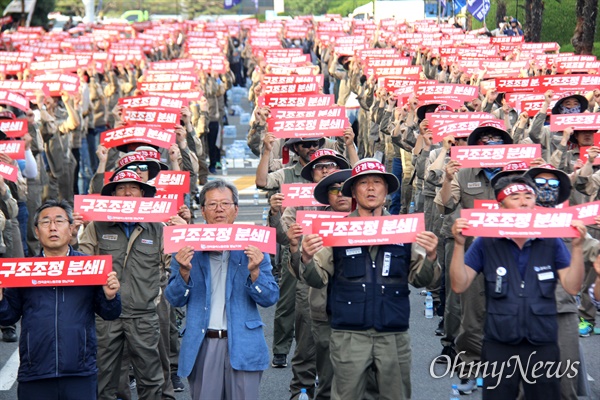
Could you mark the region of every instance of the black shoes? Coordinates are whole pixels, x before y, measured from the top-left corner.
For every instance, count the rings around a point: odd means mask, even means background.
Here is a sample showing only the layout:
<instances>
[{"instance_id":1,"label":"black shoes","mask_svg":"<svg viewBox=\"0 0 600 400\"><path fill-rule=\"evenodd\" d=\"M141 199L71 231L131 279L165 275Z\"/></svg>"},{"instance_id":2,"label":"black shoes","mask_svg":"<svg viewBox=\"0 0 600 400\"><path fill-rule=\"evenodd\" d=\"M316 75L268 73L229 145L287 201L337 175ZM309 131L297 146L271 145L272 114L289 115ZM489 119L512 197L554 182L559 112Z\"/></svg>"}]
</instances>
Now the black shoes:
<instances>
[{"instance_id":1,"label":"black shoes","mask_svg":"<svg viewBox=\"0 0 600 400\"><path fill-rule=\"evenodd\" d=\"M284 354L274 354L271 366L272 365L273 368L284 368L288 366L287 360L287 356Z\"/></svg>"},{"instance_id":2,"label":"black shoes","mask_svg":"<svg viewBox=\"0 0 600 400\"><path fill-rule=\"evenodd\" d=\"M14 328L6 328L2 329L2 340L5 342L17 342L18 338L18 337Z\"/></svg>"}]
</instances>

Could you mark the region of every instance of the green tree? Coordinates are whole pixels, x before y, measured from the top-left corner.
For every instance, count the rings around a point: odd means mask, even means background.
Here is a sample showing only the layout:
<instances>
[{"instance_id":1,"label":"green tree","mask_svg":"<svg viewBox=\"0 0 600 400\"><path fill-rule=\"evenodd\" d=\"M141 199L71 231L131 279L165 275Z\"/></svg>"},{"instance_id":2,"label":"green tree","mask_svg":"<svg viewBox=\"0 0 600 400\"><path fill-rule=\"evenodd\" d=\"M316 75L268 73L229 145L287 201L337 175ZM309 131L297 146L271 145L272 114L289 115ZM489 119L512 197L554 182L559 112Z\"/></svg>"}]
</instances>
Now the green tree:
<instances>
[{"instance_id":1,"label":"green tree","mask_svg":"<svg viewBox=\"0 0 600 400\"><path fill-rule=\"evenodd\" d=\"M32 17L31 21L30 26L47 26L48 22L47 14L55 10L55 0L46 0L40 1L38 0L35 7Z\"/></svg>"}]
</instances>

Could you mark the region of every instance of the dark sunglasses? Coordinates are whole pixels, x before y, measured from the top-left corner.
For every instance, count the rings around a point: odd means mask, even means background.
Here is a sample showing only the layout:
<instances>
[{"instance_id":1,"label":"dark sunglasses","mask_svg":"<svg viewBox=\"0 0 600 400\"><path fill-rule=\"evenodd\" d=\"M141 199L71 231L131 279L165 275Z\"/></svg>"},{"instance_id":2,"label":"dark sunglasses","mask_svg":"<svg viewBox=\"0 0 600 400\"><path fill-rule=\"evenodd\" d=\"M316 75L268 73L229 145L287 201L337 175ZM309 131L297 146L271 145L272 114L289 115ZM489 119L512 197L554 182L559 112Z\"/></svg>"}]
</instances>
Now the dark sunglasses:
<instances>
[{"instance_id":1,"label":"dark sunglasses","mask_svg":"<svg viewBox=\"0 0 600 400\"><path fill-rule=\"evenodd\" d=\"M548 186L552 188L556 188L560 186L560 181L557 179L552 179L554 178L549 179L541 178L535 178L535 182L537 186L543 186L547 184L548 184Z\"/></svg>"},{"instance_id":2,"label":"dark sunglasses","mask_svg":"<svg viewBox=\"0 0 600 400\"><path fill-rule=\"evenodd\" d=\"M134 165L130 165L125 168L127 170L135 172L139 170L139 171L144 172L148 171L148 165L144 164L132 164Z\"/></svg>"},{"instance_id":3,"label":"dark sunglasses","mask_svg":"<svg viewBox=\"0 0 600 400\"><path fill-rule=\"evenodd\" d=\"M319 141L305 141L299 143L302 148L306 149L314 147L319 148Z\"/></svg>"},{"instance_id":4,"label":"dark sunglasses","mask_svg":"<svg viewBox=\"0 0 600 400\"><path fill-rule=\"evenodd\" d=\"M342 187L340 186L332 186L328 188L328 193L336 196L340 194L342 191Z\"/></svg>"}]
</instances>

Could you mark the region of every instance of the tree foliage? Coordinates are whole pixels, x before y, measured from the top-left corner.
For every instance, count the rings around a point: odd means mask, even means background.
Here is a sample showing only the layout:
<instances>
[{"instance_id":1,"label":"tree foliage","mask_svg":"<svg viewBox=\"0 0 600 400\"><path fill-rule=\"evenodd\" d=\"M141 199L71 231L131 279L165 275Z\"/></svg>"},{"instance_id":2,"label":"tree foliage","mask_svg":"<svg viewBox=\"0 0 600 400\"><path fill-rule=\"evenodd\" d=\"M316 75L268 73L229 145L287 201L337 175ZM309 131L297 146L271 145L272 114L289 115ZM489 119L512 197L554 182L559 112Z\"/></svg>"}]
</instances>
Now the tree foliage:
<instances>
[{"instance_id":1,"label":"tree foliage","mask_svg":"<svg viewBox=\"0 0 600 400\"><path fill-rule=\"evenodd\" d=\"M38 0L35 7L34 12L32 16L30 26L47 26L48 22L47 14L55 10L55 0Z\"/></svg>"}]
</instances>

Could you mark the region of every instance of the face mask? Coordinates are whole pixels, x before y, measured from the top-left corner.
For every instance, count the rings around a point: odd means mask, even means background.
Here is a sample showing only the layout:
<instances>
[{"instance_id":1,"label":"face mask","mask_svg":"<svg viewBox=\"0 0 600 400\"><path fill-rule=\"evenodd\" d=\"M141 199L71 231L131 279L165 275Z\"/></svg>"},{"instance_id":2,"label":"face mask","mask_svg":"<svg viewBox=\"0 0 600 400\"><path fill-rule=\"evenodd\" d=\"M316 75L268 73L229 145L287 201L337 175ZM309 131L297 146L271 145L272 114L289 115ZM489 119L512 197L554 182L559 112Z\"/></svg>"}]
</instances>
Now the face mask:
<instances>
[{"instance_id":1,"label":"face mask","mask_svg":"<svg viewBox=\"0 0 600 400\"><path fill-rule=\"evenodd\" d=\"M543 207L552 208L556 206L557 204L559 192L559 188L553 188L546 186L537 189L536 205Z\"/></svg>"},{"instance_id":2,"label":"face mask","mask_svg":"<svg viewBox=\"0 0 600 400\"><path fill-rule=\"evenodd\" d=\"M488 142L484 144L486 145L502 145L504 143L503 140L498 140L500 141L488 141Z\"/></svg>"},{"instance_id":3,"label":"face mask","mask_svg":"<svg viewBox=\"0 0 600 400\"><path fill-rule=\"evenodd\" d=\"M580 105L574 107L569 109L570 108L567 108L563 105L561 105L560 108L560 114L569 114L580 113L581 108Z\"/></svg>"},{"instance_id":4,"label":"face mask","mask_svg":"<svg viewBox=\"0 0 600 400\"><path fill-rule=\"evenodd\" d=\"M294 45L298 46L302 43L301 42L300 40L294 40Z\"/></svg>"}]
</instances>

